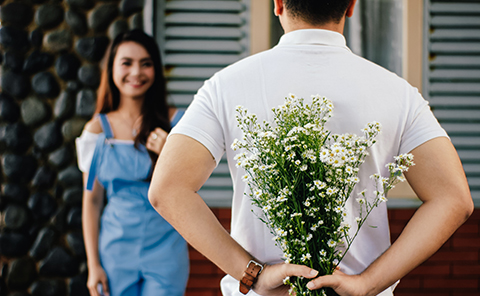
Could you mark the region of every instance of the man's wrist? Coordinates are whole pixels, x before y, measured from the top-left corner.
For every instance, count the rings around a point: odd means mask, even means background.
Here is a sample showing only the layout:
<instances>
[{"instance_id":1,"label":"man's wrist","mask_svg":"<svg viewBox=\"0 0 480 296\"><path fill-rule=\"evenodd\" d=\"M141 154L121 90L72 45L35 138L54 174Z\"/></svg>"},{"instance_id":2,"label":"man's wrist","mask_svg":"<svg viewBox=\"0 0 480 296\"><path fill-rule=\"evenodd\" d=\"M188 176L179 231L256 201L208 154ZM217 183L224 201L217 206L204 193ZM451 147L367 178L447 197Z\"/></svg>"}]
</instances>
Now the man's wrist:
<instances>
[{"instance_id":1,"label":"man's wrist","mask_svg":"<svg viewBox=\"0 0 480 296\"><path fill-rule=\"evenodd\" d=\"M250 260L248 263L239 284L239 291L244 294L247 294L253 287L259 276L263 270L264 266L254 260Z\"/></svg>"}]
</instances>

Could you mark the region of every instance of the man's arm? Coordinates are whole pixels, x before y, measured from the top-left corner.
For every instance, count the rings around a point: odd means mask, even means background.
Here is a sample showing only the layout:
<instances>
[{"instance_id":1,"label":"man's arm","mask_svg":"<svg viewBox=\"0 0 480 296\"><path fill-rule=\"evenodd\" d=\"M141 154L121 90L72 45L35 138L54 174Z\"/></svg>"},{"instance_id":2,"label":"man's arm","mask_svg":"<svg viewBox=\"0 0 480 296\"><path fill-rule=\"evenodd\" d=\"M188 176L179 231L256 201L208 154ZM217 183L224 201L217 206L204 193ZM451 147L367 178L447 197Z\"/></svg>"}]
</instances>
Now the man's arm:
<instances>
[{"instance_id":1,"label":"man's arm","mask_svg":"<svg viewBox=\"0 0 480 296\"><path fill-rule=\"evenodd\" d=\"M149 192L149 199L155 209L195 248L224 271L240 281L249 261L254 258L239 245L226 231L202 199L197 192L209 177L214 169L216 164L210 152L202 145L192 138L182 135L172 135L168 139L157 162ZM271 266L267 266L259 277L257 282L254 286L255 291L261 295L288 295L288 290L283 285L282 280L287 276L302 276L313 279L318 273L309 267L290 264L279 264Z\"/></svg>"},{"instance_id":2,"label":"man's arm","mask_svg":"<svg viewBox=\"0 0 480 296\"><path fill-rule=\"evenodd\" d=\"M423 202L396 241L391 247L360 275L354 276L345 275L340 272L330 276L320 277L311 282L311 288L316 289L326 286L334 288L340 296L367 295L376 295L404 276L435 253L456 230L459 226L463 224L473 211L473 204L468 185L462 166L455 149L447 138L441 137L429 141L410 151L414 156L415 165L404 175L417 195Z\"/></svg>"}]
</instances>

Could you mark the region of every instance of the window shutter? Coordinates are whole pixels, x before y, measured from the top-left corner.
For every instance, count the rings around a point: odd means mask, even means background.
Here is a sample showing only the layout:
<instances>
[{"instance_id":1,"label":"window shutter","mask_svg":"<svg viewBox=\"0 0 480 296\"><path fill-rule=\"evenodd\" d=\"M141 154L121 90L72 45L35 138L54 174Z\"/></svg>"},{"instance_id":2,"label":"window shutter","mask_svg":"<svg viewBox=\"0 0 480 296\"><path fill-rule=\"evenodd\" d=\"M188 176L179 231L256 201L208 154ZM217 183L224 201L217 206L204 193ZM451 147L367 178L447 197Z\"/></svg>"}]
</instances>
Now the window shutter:
<instances>
[{"instance_id":1,"label":"window shutter","mask_svg":"<svg viewBox=\"0 0 480 296\"><path fill-rule=\"evenodd\" d=\"M448 133L460 156L476 206L480 205L480 1L452 0L448 1L432 0L425 0L424 77L424 96L429 102L436 117Z\"/></svg>"},{"instance_id":2,"label":"window shutter","mask_svg":"<svg viewBox=\"0 0 480 296\"><path fill-rule=\"evenodd\" d=\"M248 33L249 29L249 0L226 0L208 1L196 0L192 1L182 0L161 0L155 10L157 22L155 36L161 48L164 62L169 102L181 109L187 108L192 100L194 95L207 79L211 77L214 73L248 55L249 51ZM212 175L199 192L210 207L230 207L233 193L232 183L227 164L226 159L222 159Z\"/></svg>"}]
</instances>

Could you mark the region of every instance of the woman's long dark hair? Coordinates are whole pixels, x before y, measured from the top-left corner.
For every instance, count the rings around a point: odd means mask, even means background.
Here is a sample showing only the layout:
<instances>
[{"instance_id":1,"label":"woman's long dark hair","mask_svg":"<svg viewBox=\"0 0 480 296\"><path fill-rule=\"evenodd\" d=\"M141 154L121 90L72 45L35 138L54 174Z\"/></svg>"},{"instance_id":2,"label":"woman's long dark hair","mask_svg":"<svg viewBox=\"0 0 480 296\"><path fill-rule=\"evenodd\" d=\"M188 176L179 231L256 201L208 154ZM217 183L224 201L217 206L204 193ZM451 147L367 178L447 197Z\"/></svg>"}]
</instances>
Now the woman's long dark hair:
<instances>
[{"instance_id":1,"label":"woman's long dark hair","mask_svg":"<svg viewBox=\"0 0 480 296\"><path fill-rule=\"evenodd\" d=\"M102 113L106 113L117 110L120 102L120 93L113 80L112 72L114 59L120 44L129 41L135 42L144 47L149 54L153 63L155 74L155 79L151 87L147 90L141 110L142 120L140 130L134 139L136 149L139 143L145 145L149 133L157 127L161 128L169 133L171 129L169 118L169 108L166 101L166 84L159 49L154 39L146 34L142 30L136 29L134 30L120 34L114 39L110 46L106 57L100 85L98 90L97 103L95 114ZM158 156L157 154L149 152L153 164L155 164Z\"/></svg>"}]
</instances>

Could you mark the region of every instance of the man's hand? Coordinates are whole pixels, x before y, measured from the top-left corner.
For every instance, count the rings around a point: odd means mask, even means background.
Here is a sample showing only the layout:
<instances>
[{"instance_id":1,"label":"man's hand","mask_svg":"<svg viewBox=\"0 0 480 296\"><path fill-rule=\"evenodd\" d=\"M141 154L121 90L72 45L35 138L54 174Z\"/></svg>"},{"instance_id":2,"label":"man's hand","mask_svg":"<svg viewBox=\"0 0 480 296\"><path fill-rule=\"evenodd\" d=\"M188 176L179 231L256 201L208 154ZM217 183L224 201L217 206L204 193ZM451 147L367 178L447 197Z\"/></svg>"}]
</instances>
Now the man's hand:
<instances>
[{"instance_id":1,"label":"man's hand","mask_svg":"<svg viewBox=\"0 0 480 296\"><path fill-rule=\"evenodd\" d=\"M289 291L290 287L284 284L284 279L287 277L298 276L296 277L302 276L306 278L313 278L318 275L318 271L306 266L300 265L280 263L281 264L270 265L266 265L263 271L254 285L254 291L258 294L264 296L275 295L289 295Z\"/></svg>"},{"instance_id":2,"label":"man's hand","mask_svg":"<svg viewBox=\"0 0 480 296\"><path fill-rule=\"evenodd\" d=\"M348 275L344 273L337 269L332 275L328 275L319 277L309 282L307 286L310 290L314 290L322 288L329 287L333 289L338 295L343 296L364 296L369 295L366 291L365 280L361 279L361 275Z\"/></svg>"}]
</instances>

